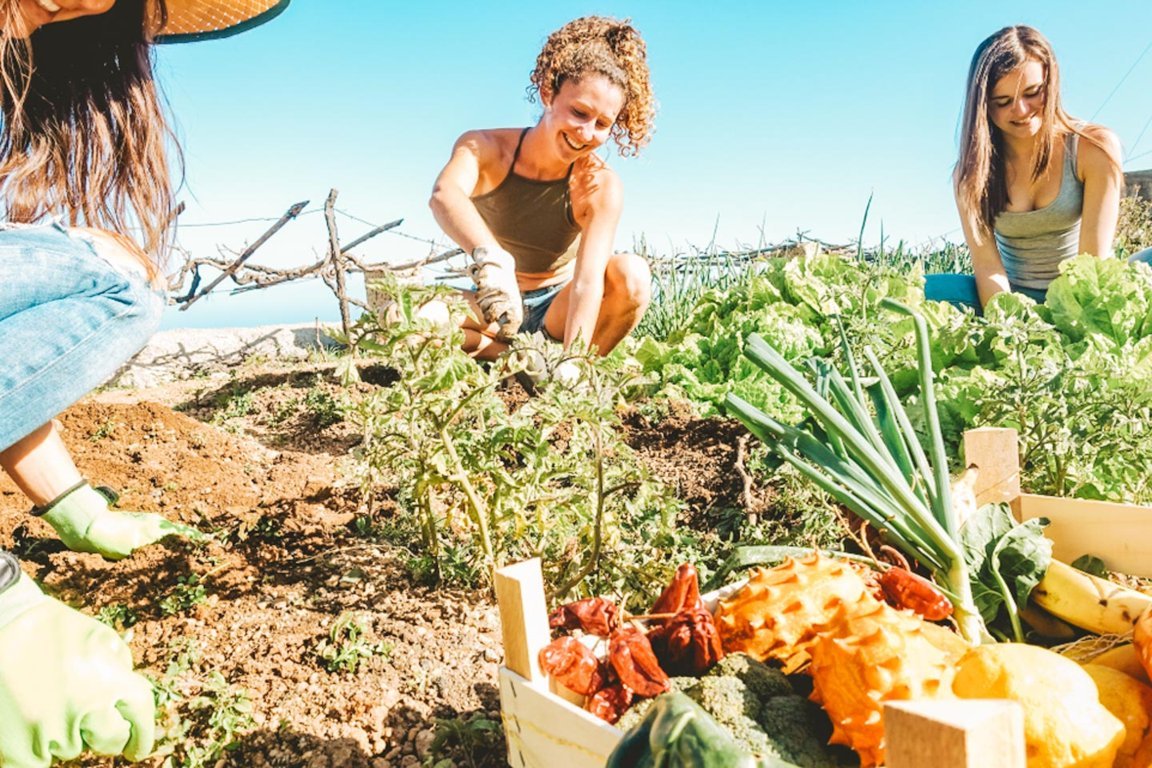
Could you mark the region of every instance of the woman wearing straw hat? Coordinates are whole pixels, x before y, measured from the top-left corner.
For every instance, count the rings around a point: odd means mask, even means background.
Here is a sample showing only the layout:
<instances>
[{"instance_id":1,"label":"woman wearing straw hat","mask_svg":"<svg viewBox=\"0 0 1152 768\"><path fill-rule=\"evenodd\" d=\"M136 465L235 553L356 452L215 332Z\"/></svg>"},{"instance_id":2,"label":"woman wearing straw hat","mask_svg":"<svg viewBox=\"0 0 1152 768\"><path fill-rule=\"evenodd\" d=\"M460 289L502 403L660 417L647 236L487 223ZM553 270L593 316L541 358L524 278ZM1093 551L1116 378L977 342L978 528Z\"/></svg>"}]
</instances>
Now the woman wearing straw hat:
<instances>
[{"instance_id":1,"label":"woman wearing straw hat","mask_svg":"<svg viewBox=\"0 0 1152 768\"><path fill-rule=\"evenodd\" d=\"M163 304L161 281L173 200L165 143L170 134L151 71L151 43L229 35L279 14L289 0L0 0L0 192L7 222L0 225L0 449L0 464L69 549L118 559L169 534L196 535L195 531L156 515L111 511L108 496L82 478L51 423L54 416L110 376L155 330ZM149 682L132 671L131 652L113 630L43 594L10 553L0 551L0 764L8 768L36 768L76 757L85 749L139 760L152 750L155 712Z\"/></svg>"},{"instance_id":2,"label":"woman wearing straw hat","mask_svg":"<svg viewBox=\"0 0 1152 768\"><path fill-rule=\"evenodd\" d=\"M548 37L531 76L531 91L538 94L544 111L534 127L468 131L456 141L450 159L437 178L430 203L437 222L452 239L473 256L478 321L465 323L465 348L481 359L493 359L507 348L506 339L517 331L541 331L568 346L578 339L606 354L636 326L648 305L651 279L647 264L637 255L612 252L622 202L620 179L595 152L612 139L622 156L635 155L650 139L655 108L643 39L629 22L602 17L584 17L568 23Z\"/></svg>"}]
</instances>

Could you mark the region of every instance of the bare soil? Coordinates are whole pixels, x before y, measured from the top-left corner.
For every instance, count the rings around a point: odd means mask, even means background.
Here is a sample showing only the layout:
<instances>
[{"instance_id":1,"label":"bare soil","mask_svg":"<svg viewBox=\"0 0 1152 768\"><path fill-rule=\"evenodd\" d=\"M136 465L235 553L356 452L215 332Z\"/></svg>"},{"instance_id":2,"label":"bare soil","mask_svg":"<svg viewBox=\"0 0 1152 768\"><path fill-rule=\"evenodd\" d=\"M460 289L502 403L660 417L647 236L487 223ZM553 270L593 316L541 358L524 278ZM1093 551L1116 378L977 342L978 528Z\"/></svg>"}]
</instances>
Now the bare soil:
<instances>
[{"instance_id":1,"label":"bare soil","mask_svg":"<svg viewBox=\"0 0 1152 768\"><path fill-rule=\"evenodd\" d=\"M216 533L205 547L169 540L115 563L63 549L46 524L28 514L28 501L0 474L0 547L18 552L26 570L57 596L88 613L121 618L138 666L156 680L176 681L184 701L207 701L199 720L188 714L186 744L229 740L206 716L245 710L249 705L227 706L230 697L248 697L252 725L240 727L234 746L207 766L354 767L416 766L443 757L448 765L503 766L504 738L483 721L499 721L497 669L502 657L497 610L490 594L413 585L404 567L408 553L358 531L357 518L370 512L378 524L403 513L388 486L362 494L349 477L350 457L360 435L333 415L330 401L349 392L335 382L331 364L299 364L241 368L229 374L146 390L112 390L92 396L60 416L64 436L86 478L119 490L121 509L153 511ZM757 505L757 489L746 488L736 468L739 429L734 423L696 418L688 408L674 405L657 423L635 412L626 417L627 438L656 475L674 486L693 516ZM354 672L328 672L317 651L340 616L361 617L367 643L377 647ZM459 739L431 748L438 719L456 720ZM363 390L388 382L388 371L365 370ZM163 766L163 756L143 764ZM109 765L107 759L76 764Z\"/></svg>"}]
</instances>

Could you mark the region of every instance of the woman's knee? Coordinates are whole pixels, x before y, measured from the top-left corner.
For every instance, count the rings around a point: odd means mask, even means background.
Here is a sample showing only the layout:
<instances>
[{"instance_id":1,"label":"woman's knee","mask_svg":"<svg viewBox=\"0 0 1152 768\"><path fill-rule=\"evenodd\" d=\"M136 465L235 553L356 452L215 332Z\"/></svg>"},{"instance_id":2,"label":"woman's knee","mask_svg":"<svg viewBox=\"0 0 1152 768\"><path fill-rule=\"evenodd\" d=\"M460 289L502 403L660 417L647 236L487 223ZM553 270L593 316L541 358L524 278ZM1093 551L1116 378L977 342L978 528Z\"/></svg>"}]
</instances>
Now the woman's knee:
<instances>
[{"instance_id":1,"label":"woman's knee","mask_svg":"<svg viewBox=\"0 0 1152 768\"><path fill-rule=\"evenodd\" d=\"M650 268L646 260L638 255L630 253L616 253L610 262L608 280L612 292L618 294L616 300L626 304L634 309L641 310L646 309L651 300L652 290L652 276Z\"/></svg>"}]
</instances>

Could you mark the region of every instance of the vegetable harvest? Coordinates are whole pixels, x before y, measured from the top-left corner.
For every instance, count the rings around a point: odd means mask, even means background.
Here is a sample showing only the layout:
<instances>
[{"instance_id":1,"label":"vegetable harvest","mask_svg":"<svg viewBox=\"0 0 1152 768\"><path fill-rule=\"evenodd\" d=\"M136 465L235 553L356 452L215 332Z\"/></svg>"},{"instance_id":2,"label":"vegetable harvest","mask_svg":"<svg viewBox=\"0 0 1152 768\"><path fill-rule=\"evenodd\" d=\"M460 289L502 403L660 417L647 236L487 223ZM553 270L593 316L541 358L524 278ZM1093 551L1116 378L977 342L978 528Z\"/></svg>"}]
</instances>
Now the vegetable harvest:
<instances>
[{"instance_id":1,"label":"vegetable harvest","mask_svg":"<svg viewBox=\"0 0 1152 768\"><path fill-rule=\"evenodd\" d=\"M815 362L816 386L812 385L780 354L755 333L749 338L745 354L806 406L814 423L807 428L785 425L734 394L725 400L732 413L757 437L816 484L877 529L901 552L926 566L948 594L953 605L958 629L968 642L976 645L991 638L973 596L969 570L964 556L957 517L952 507L947 464L935 402L927 328L922 318L896 301L884 300L883 305L912 316L916 330L921 399L930 440L930 460L879 361L870 350L864 350L877 380L866 388L877 415L871 416L865 396L865 385L846 342L843 346L850 380L826 364Z\"/></svg>"}]
</instances>

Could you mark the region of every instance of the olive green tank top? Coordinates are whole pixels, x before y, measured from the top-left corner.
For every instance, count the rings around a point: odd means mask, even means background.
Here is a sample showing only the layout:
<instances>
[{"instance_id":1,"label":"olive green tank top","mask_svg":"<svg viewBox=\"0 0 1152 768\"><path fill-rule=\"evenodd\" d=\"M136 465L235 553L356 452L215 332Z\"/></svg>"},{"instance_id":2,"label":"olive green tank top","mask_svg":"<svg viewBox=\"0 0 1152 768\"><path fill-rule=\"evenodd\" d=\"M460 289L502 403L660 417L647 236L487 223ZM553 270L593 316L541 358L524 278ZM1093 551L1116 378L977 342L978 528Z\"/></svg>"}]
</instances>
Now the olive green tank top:
<instances>
[{"instance_id":1,"label":"olive green tank top","mask_svg":"<svg viewBox=\"0 0 1152 768\"><path fill-rule=\"evenodd\" d=\"M528 179L515 173L515 166L527 128L520 135L508 173L498 186L490 191L472 198L474 205L499 244L515 258L517 272L544 273L557 271L575 258L581 229L574 221L569 192L569 178L572 166L562 179L543 181Z\"/></svg>"}]
</instances>

